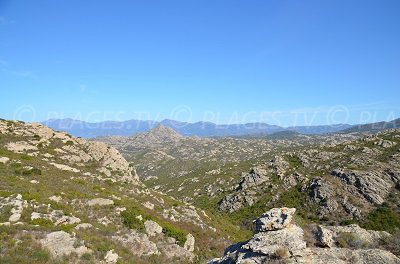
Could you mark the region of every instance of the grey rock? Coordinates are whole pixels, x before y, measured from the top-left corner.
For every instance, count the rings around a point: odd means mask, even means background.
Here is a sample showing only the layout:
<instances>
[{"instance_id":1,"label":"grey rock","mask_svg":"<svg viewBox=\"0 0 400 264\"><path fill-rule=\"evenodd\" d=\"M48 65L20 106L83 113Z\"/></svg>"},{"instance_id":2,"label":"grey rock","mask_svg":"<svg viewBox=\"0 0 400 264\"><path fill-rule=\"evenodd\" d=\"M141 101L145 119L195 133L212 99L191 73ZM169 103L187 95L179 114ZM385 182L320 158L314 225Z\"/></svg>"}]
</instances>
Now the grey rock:
<instances>
[{"instance_id":1,"label":"grey rock","mask_svg":"<svg viewBox=\"0 0 400 264\"><path fill-rule=\"evenodd\" d=\"M259 218L255 220L256 228L256 232L262 232L280 230L288 227L291 223L293 216L297 209L293 208L274 208L264 214Z\"/></svg>"},{"instance_id":2,"label":"grey rock","mask_svg":"<svg viewBox=\"0 0 400 264\"><path fill-rule=\"evenodd\" d=\"M185 249L190 252L194 252L195 248L195 239L193 235L192 234L188 234L186 238L186 241L184 245L184 249Z\"/></svg>"},{"instance_id":3,"label":"grey rock","mask_svg":"<svg viewBox=\"0 0 400 264\"><path fill-rule=\"evenodd\" d=\"M331 175L339 178L346 184L352 187L348 190L354 194L359 194L370 203L375 204L382 204L392 188L395 186L393 182L390 177L386 174L378 171L362 172L347 172L343 170L339 169L332 171Z\"/></svg>"},{"instance_id":4,"label":"grey rock","mask_svg":"<svg viewBox=\"0 0 400 264\"><path fill-rule=\"evenodd\" d=\"M149 220L144 223L146 233L151 237L157 236L158 235L162 233L163 229L159 224L153 221Z\"/></svg>"},{"instance_id":5,"label":"grey rock","mask_svg":"<svg viewBox=\"0 0 400 264\"><path fill-rule=\"evenodd\" d=\"M58 231L60 232L55 232L48 234L45 238L40 240L41 245L49 251L53 257L57 258L58 257L67 256L74 253L80 256L87 253L91 253L92 251L86 247L82 245L83 246L76 247L77 239L73 237L69 234L63 231Z\"/></svg>"}]
</instances>

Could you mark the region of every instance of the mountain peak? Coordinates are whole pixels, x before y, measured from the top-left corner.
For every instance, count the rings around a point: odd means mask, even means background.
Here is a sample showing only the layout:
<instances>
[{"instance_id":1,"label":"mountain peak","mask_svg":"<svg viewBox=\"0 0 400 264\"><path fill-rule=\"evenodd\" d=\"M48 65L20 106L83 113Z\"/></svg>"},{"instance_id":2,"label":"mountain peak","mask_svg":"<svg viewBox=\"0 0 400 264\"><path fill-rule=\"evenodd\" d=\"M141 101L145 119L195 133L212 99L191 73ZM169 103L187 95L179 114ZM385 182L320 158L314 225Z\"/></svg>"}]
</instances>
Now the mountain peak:
<instances>
[{"instance_id":1,"label":"mountain peak","mask_svg":"<svg viewBox=\"0 0 400 264\"><path fill-rule=\"evenodd\" d=\"M150 135L158 138L163 140L170 139L174 140L182 138L183 136L171 128L168 127L161 124L158 125L148 132L148 135Z\"/></svg>"}]
</instances>

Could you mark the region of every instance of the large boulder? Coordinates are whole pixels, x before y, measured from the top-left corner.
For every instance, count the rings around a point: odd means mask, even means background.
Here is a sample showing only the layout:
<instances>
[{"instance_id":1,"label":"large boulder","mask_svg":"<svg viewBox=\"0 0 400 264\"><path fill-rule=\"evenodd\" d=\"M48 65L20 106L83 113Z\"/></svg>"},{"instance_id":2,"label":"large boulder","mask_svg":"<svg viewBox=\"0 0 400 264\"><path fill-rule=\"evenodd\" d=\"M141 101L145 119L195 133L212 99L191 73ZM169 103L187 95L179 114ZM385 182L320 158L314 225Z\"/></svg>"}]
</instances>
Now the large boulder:
<instances>
[{"instance_id":1,"label":"large boulder","mask_svg":"<svg viewBox=\"0 0 400 264\"><path fill-rule=\"evenodd\" d=\"M67 233L63 231L49 233L45 238L40 240L41 245L49 251L53 257L57 258L58 257L67 256L73 253L79 256L83 256L82 255L87 253L91 253L92 251L83 245L76 248L77 241L78 242L76 238Z\"/></svg>"},{"instance_id":2,"label":"large boulder","mask_svg":"<svg viewBox=\"0 0 400 264\"><path fill-rule=\"evenodd\" d=\"M195 246L195 239L193 235L192 234L188 234L186 238L186 241L184 245L184 249L185 249L190 252L194 252Z\"/></svg>"},{"instance_id":3,"label":"large boulder","mask_svg":"<svg viewBox=\"0 0 400 264\"><path fill-rule=\"evenodd\" d=\"M259 219L255 220L256 228L256 232L260 232L273 231L280 230L286 228L291 224L292 218L297 209L293 208L275 208L263 214Z\"/></svg>"},{"instance_id":4,"label":"large boulder","mask_svg":"<svg viewBox=\"0 0 400 264\"><path fill-rule=\"evenodd\" d=\"M157 223L153 221L149 220L144 223L146 233L151 237L156 236L162 233L163 232L163 228Z\"/></svg>"}]
</instances>

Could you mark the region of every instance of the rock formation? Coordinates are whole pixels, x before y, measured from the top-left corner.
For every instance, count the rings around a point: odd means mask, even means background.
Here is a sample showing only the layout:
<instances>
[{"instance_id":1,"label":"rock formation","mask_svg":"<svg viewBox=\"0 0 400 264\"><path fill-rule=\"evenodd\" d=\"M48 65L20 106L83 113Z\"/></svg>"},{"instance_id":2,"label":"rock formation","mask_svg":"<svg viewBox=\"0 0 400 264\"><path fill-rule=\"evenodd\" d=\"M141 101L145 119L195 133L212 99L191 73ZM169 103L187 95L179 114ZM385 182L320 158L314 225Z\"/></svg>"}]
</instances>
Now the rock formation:
<instances>
[{"instance_id":1,"label":"rock formation","mask_svg":"<svg viewBox=\"0 0 400 264\"><path fill-rule=\"evenodd\" d=\"M372 248L358 249L342 248L338 247L338 239L344 234L358 240L363 242L365 247L368 243L373 247L373 243L390 234L383 232L367 231L357 226L341 227L318 227L318 231L314 234L318 247L309 246L305 240L303 229L291 222L296 209L280 208L276 208L267 212L255 221L256 227L256 233L250 240L233 245L227 248L223 257L209 262L209 264L252 264L267 263L275 261L281 261L285 263L353 263L396 264L400 263L400 259L390 252Z\"/></svg>"}]
</instances>

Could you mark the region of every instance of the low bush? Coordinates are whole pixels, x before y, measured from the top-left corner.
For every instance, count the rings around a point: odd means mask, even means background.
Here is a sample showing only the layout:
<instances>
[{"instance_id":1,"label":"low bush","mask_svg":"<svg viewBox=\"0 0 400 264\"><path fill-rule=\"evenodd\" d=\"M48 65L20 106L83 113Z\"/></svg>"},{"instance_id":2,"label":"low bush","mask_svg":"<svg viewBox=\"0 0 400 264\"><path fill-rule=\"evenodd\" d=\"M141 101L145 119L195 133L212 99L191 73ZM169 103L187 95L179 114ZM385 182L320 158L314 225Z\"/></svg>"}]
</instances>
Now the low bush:
<instances>
[{"instance_id":1,"label":"low bush","mask_svg":"<svg viewBox=\"0 0 400 264\"><path fill-rule=\"evenodd\" d=\"M27 176L38 175L42 175L42 171L41 170L37 168L27 169L22 169L20 168L15 170L15 174L20 175Z\"/></svg>"},{"instance_id":2,"label":"low bush","mask_svg":"<svg viewBox=\"0 0 400 264\"><path fill-rule=\"evenodd\" d=\"M400 220L399 216L394 213L391 209L387 207L386 207L384 203L383 205L379 207L374 211L368 215L366 222L363 226L364 228L372 230L383 231L394 232L398 230L400 230Z\"/></svg>"},{"instance_id":3,"label":"low bush","mask_svg":"<svg viewBox=\"0 0 400 264\"><path fill-rule=\"evenodd\" d=\"M364 248L368 246L368 241L362 239L355 234L347 232L342 232L340 233L339 233L337 238L337 242L340 247L345 248L359 249Z\"/></svg>"},{"instance_id":4,"label":"low bush","mask_svg":"<svg viewBox=\"0 0 400 264\"><path fill-rule=\"evenodd\" d=\"M9 218L11 215L12 206L8 205L8 206L1 207L0 210L0 223L3 222L7 222Z\"/></svg>"},{"instance_id":5,"label":"low bush","mask_svg":"<svg viewBox=\"0 0 400 264\"><path fill-rule=\"evenodd\" d=\"M144 231L144 222L137 217L141 216L143 217L143 216L142 212L136 208L134 207L132 207L121 213L121 215L124 225L126 225L128 228L133 229L140 231Z\"/></svg>"},{"instance_id":6,"label":"low bush","mask_svg":"<svg viewBox=\"0 0 400 264\"><path fill-rule=\"evenodd\" d=\"M180 229L179 229L172 225L167 223L166 222L163 226L163 232L167 237L171 237L176 239L177 243L181 246L182 246L185 244L187 236L187 233Z\"/></svg>"},{"instance_id":7,"label":"low bush","mask_svg":"<svg viewBox=\"0 0 400 264\"><path fill-rule=\"evenodd\" d=\"M42 218L37 218L39 219L35 219L31 221L31 224L34 225L38 225L44 227L53 227L54 225L52 221L48 219Z\"/></svg>"},{"instance_id":8,"label":"low bush","mask_svg":"<svg viewBox=\"0 0 400 264\"><path fill-rule=\"evenodd\" d=\"M285 259L289 257L290 257L290 253L288 249L286 248L278 248L274 253L274 257L278 259Z\"/></svg>"}]
</instances>

